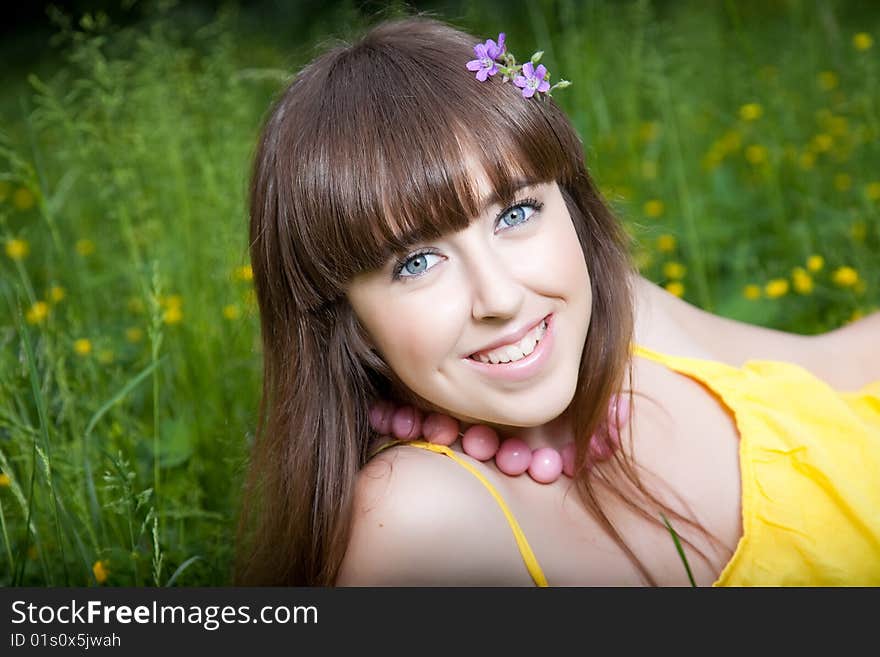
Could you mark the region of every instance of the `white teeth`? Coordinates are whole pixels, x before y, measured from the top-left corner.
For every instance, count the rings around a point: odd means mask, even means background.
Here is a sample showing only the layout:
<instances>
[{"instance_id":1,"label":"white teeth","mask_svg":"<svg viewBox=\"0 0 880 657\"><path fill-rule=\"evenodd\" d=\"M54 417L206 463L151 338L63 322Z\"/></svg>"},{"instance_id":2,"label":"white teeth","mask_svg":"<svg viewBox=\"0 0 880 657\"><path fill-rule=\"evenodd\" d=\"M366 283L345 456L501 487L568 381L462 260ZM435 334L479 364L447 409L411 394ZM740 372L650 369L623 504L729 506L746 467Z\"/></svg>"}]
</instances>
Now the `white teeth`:
<instances>
[{"instance_id":1,"label":"white teeth","mask_svg":"<svg viewBox=\"0 0 880 657\"><path fill-rule=\"evenodd\" d=\"M520 360L533 352L537 344L544 335L547 327L545 320L537 327L524 336L521 341L512 345L507 345L486 353L471 357L485 363L498 364Z\"/></svg>"}]
</instances>

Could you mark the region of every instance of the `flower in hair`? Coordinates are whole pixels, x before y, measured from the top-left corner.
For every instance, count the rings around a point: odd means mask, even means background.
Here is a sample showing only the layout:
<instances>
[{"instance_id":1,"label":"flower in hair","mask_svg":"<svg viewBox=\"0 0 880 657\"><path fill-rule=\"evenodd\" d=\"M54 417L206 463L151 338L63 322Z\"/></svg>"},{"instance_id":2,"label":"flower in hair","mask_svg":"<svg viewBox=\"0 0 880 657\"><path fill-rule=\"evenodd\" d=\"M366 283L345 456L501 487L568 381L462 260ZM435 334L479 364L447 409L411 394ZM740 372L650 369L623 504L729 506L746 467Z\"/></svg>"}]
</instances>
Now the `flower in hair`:
<instances>
[{"instance_id":1,"label":"flower in hair","mask_svg":"<svg viewBox=\"0 0 880 657\"><path fill-rule=\"evenodd\" d=\"M504 46L505 34L500 32L497 44L494 40L489 39L484 43L474 45L474 51L477 59L472 60L467 63L467 68L472 71L477 71L476 75L476 79L482 82L486 80L488 76L493 75L498 71L498 66L496 61L504 52Z\"/></svg>"},{"instance_id":2,"label":"flower in hair","mask_svg":"<svg viewBox=\"0 0 880 657\"><path fill-rule=\"evenodd\" d=\"M513 81L515 85L523 89L522 93L523 97L532 97L536 91L544 93L550 89L550 85L548 81L544 76L549 77L544 65L539 65L536 70L531 61L525 63L522 68L523 75L516 76Z\"/></svg>"},{"instance_id":3,"label":"flower in hair","mask_svg":"<svg viewBox=\"0 0 880 657\"><path fill-rule=\"evenodd\" d=\"M498 37L498 43L491 39L483 43L479 43L474 46L474 52L477 58L467 62L466 67L471 71L476 71L476 79L481 82L485 82L489 76L493 76L500 70L503 75L503 83L512 80L514 85L522 89L522 97L530 98L537 93L550 96L553 89L569 87L571 82L563 79L551 86L549 82L550 74L544 65L539 65L535 68L543 55L543 51L539 51L533 54L529 61L522 65L517 65L514 55L506 51L505 44L505 33L501 32Z\"/></svg>"}]
</instances>

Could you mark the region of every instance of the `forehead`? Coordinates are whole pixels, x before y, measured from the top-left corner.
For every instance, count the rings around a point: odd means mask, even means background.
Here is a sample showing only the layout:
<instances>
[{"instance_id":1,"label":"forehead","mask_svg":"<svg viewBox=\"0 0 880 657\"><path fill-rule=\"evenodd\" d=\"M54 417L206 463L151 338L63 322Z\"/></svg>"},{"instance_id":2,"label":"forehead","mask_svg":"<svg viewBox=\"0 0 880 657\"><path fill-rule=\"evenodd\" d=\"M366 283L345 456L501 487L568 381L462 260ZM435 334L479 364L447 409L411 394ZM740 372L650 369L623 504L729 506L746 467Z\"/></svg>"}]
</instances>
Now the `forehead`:
<instances>
[{"instance_id":1,"label":"forehead","mask_svg":"<svg viewBox=\"0 0 880 657\"><path fill-rule=\"evenodd\" d=\"M343 258L351 270L346 280L351 283L384 271L394 259L399 259L417 247L463 230L495 208L513 204L525 188L535 188L534 194L540 193L539 185L556 181L559 173L552 163L529 157L512 141L477 141L479 136L463 133L455 136L456 147L450 152L438 151L420 167L417 161L407 160L412 165L401 164L388 175L381 173L371 179L378 183L366 191L374 191L372 197L360 200L347 212L338 232L348 242L342 252L356 256Z\"/></svg>"}]
</instances>

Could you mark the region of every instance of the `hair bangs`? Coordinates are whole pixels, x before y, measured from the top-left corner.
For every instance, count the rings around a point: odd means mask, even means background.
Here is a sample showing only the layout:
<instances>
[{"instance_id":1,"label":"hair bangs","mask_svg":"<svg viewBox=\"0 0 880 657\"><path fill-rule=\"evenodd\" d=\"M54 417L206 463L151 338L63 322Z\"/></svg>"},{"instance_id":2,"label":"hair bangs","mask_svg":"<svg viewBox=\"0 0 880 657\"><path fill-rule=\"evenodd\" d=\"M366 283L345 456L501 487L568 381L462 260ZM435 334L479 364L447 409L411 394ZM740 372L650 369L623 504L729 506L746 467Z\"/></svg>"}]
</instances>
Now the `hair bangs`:
<instances>
[{"instance_id":1,"label":"hair bangs","mask_svg":"<svg viewBox=\"0 0 880 657\"><path fill-rule=\"evenodd\" d=\"M473 43L462 39L452 44L449 39L414 38L412 32L401 42L380 27L366 34L356 44L324 54L332 61L323 67L325 76L303 75L300 96L311 100L294 115L299 131L287 141L295 146L286 159L293 179L285 206L294 210L292 229L313 274L311 296L327 300L342 295L347 284L358 274L382 268L390 259L418 245L461 230L484 211L486 199L505 205L513 202L519 187L551 181L569 182L578 174L579 162L572 159L571 130L566 118L550 99L525 99L514 85L493 78L480 83L465 66L473 56ZM430 30L433 26L418 22L413 29ZM488 187L481 191L480 180Z\"/></svg>"}]
</instances>

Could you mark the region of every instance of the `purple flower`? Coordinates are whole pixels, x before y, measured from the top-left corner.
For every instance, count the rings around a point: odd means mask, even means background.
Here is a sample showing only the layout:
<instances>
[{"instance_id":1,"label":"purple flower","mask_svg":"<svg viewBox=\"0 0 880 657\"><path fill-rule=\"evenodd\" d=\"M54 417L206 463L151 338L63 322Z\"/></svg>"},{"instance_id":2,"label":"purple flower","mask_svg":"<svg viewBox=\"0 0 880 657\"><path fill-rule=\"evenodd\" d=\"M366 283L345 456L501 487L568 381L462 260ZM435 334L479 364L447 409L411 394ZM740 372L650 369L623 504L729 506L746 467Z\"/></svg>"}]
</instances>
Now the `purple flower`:
<instances>
[{"instance_id":1,"label":"purple flower","mask_svg":"<svg viewBox=\"0 0 880 657\"><path fill-rule=\"evenodd\" d=\"M474 51L477 58L468 62L467 65L468 70L477 71L476 75L476 79L482 82L486 80L488 76L496 74L498 70L496 59L504 52L504 47L505 33L499 33L498 43L491 39L483 43L474 46Z\"/></svg>"},{"instance_id":2,"label":"purple flower","mask_svg":"<svg viewBox=\"0 0 880 657\"><path fill-rule=\"evenodd\" d=\"M545 67L542 63L536 70L531 61L524 63L522 70L523 75L517 76L514 80L514 84L523 89L522 93L523 97L528 98L532 97L536 91L544 93L548 91L550 87L549 82L544 79L547 72Z\"/></svg>"}]
</instances>

